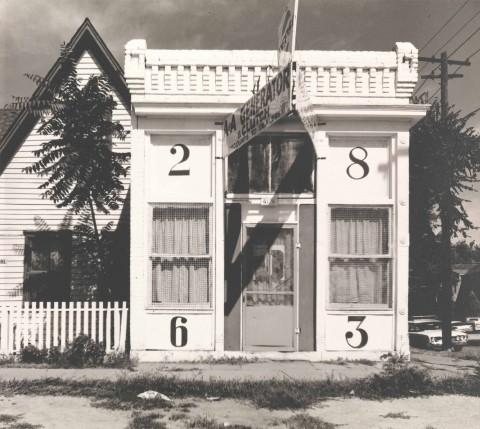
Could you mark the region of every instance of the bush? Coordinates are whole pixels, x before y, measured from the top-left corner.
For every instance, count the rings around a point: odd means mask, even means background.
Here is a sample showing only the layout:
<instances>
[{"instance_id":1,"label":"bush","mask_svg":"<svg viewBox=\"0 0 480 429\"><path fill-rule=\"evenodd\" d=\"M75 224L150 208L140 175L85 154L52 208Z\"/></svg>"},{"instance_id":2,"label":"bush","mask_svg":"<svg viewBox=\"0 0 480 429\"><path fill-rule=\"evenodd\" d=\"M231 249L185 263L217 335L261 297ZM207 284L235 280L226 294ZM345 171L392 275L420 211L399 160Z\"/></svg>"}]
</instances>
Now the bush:
<instances>
[{"instance_id":1,"label":"bush","mask_svg":"<svg viewBox=\"0 0 480 429\"><path fill-rule=\"evenodd\" d=\"M45 362L47 357L47 353L45 349L41 350L30 344L20 350L20 362L27 363L32 363L37 364Z\"/></svg>"},{"instance_id":2,"label":"bush","mask_svg":"<svg viewBox=\"0 0 480 429\"><path fill-rule=\"evenodd\" d=\"M102 365L105 354L105 347L102 342L98 344L84 334L80 334L67 349L62 356L66 364L76 367L93 366Z\"/></svg>"},{"instance_id":3,"label":"bush","mask_svg":"<svg viewBox=\"0 0 480 429\"><path fill-rule=\"evenodd\" d=\"M51 365L60 365L62 361L63 357L63 355L59 347L53 346L48 349L47 362L47 363Z\"/></svg>"}]
</instances>

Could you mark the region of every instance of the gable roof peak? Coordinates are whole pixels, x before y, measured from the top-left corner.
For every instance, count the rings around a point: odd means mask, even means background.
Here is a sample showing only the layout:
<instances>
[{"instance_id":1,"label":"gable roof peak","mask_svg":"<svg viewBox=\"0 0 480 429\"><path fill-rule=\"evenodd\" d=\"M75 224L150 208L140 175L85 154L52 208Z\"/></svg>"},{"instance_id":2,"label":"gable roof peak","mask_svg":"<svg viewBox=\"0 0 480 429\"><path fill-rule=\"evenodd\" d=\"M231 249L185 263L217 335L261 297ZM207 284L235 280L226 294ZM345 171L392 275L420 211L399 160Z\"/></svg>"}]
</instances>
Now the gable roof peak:
<instances>
[{"instance_id":1,"label":"gable roof peak","mask_svg":"<svg viewBox=\"0 0 480 429\"><path fill-rule=\"evenodd\" d=\"M66 46L70 48L77 60L86 52L90 53L109 80L112 86L116 91L124 107L130 112L130 94L125 81L123 70L87 16ZM38 119L24 110L19 112L17 117L4 134L0 142L0 174L2 173L12 157L21 145L26 137L31 132ZM61 81L65 76L65 70L62 66L62 62L59 57L45 76L46 80L52 83ZM38 87L33 94L33 97L39 97L44 89Z\"/></svg>"}]
</instances>

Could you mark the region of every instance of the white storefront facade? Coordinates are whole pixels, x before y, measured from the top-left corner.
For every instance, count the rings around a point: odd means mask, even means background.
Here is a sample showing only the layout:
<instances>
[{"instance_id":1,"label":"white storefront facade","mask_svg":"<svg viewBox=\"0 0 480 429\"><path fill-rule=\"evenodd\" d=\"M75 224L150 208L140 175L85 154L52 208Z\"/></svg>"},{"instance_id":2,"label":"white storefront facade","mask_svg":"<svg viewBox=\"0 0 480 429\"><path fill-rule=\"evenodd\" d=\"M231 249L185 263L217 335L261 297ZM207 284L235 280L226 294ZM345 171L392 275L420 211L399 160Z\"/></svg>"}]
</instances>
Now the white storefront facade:
<instances>
[{"instance_id":1,"label":"white storefront facade","mask_svg":"<svg viewBox=\"0 0 480 429\"><path fill-rule=\"evenodd\" d=\"M409 352L407 325L408 311L409 187L408 168L409 128L426 113L426 106L408 103L417 79L417 51L410 43L397 43L392 52L296 51L294 59L304 75L304 84L319 125L310 136L297 114L288 114L266 130L255 129L255 122L238 124L235 133L249 126L257 136L227 157L224 120L276 75L271 66L275 51L162 50L147 49L145 40L131 40L126 47L125 75L132 101L130 342L132 351L145 361L197 359L206 355L220 356L253 353L281 359L377 358L386 351Z\"/></svg>"}]
</instances>

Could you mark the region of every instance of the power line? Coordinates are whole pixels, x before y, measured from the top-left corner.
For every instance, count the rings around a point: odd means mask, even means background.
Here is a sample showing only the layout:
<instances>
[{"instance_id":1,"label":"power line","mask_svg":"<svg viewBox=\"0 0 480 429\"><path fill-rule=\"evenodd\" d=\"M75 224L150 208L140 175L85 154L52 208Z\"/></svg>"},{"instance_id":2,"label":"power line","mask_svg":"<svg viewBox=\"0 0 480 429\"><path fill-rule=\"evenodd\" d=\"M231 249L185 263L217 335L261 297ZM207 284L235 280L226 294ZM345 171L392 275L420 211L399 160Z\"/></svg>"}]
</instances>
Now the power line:
<instances>
[{"instance_id":1,"label":"power line","mask_svg":"<svg viewBox=\"0 0 480 429\"><path fill-rule=\"evenodd\" d=\"M445 27L469 2L471 0L467 0L454 14L434 35L431 38L420 50L423 50Z\"/></svg>"},{"instance_id":2,"label":"power line","mask_svg":"<svg viewBox=\"0 0 480 429\"><path fill-rule=\"evenodd\" d=\"M469 41L473 36L479 32L480 32L480 27L475 31L456 48L447 58L448 59ZM412 97L415 96L424 85L426 82L427 81L423 81L422 83L417 89L412 96ZM438 64L431 72L432 74L441 66L439 65Z\"/></svg>"},{"instance_id":3,"label":"power line","mask_svg":"<svg viewBox=\"0 0 480 429\"><path fill-rule=\"evenodd\" d=\"M464 46L466 42L467 42L476 34L480 31L480 26L476 31L469 36L461 45L450 54L450 56L454 54L456 52L463 46Z\"/></svg>"},{"instance_id":4,"label":"power line","mask_svg":"<svg viewBox=\"0 0 480 429\"><path fill-rule=\"evenodd\" d=\"M433 53L433 57L434 56L440 52L448 43L460 33L463 29L467 27L470 22L478 15L480 14L480 11L479 11L474 15L472 17L468 22L464 25L454 34L438 49ZM419 73L426 67L428 63L425 63L421 69L420 68Z\"/></svg>"},{"instance_id":5,"label":"power line","mask_svg":"<svg viewBox=\"0 0 480 429\"><path fill-rule=\"evenodd\" d=\"M480 52L480 48L473 53L467 57L467 60L469 60L478 53ZM435 96L440 90L442 88L438 88L436 92L427 100L427 103L429 103ZM462 65L460 65L454 72L454 74L458 71L464 66Z\"/></svg>"}]
</instances>

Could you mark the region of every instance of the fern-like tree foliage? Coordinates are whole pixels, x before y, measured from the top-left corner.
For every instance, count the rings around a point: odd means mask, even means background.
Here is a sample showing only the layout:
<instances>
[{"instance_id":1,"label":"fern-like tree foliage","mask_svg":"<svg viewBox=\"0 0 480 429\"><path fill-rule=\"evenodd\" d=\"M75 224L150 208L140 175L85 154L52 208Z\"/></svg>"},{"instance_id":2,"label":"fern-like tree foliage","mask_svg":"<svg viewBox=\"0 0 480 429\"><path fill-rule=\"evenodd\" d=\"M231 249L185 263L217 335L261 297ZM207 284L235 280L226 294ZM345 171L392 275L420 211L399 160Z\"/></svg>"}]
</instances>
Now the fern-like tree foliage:
<instances>
[{"instance_id":1,"label":"fern-like tree foliage","mask_svg":"<svg viewBox=\"0 0 480 429\"><path fill-rule=\"evenodd\" d=\"M25 75L39 86L31 98L15 97L9 108L24 109L42 120L38 133L52 138L41 144L41 148L32 152L39 159L32 165L24 169L25 173L36 174L46 180L38 187L43 190L43 197L51 200L60 208L67 208L78 214L88 209L93 235L81 237L95 243L97 257L104 258L107 254L103 243L102 232L97 225L97 216L102 213L107 214L112 210L118 209L123 201L124 186L121 179L127 176L130 153L113 151L115 139L123 141L127 133L119 122L112 121L112 115L116 106L111 86L105 75L92 76L85 82L78 77L75 57L66 45L61 48L60 65L65 76L59 83L55 84L36 75ZM108 298L108 292L98 285L100 298Z\"/></svg>"},{"instance_id":2,"label":"fern-like tree foliage","mask_svg":"<svg viewBox=\"0 0 480 429\"><path fill-rule=\"evenodd\" d=\"M451 238L459 236L467 237L468 230L476 228L468 216L465 206L464 192L474 190L474 184L479 181L480 161L480 135L471 127L467 126L467 121L475 115L476 111L462 117L459 112L450 108L443 119L439 102L434 102L428 111L426 117L411 129L410 164L410 234L411 238L410 257L410 305L414 306L421 295L420 288L428 289L441 288L428 295L434 299L437 291L440 305L437 309L427 308L428 312L437 310L443 321L443 347L449 347L451 342L452 292L452 251Z\"/></svg>"}]
</instances>

